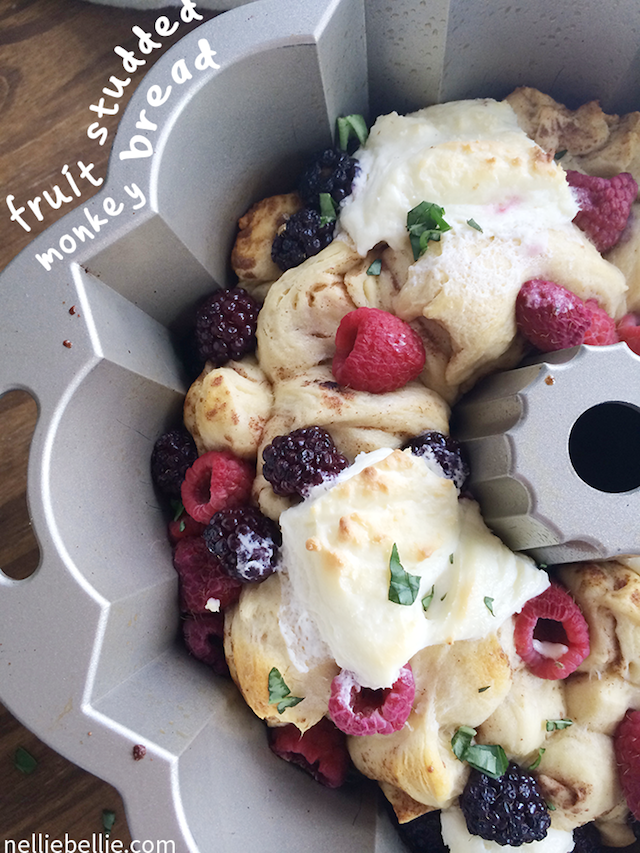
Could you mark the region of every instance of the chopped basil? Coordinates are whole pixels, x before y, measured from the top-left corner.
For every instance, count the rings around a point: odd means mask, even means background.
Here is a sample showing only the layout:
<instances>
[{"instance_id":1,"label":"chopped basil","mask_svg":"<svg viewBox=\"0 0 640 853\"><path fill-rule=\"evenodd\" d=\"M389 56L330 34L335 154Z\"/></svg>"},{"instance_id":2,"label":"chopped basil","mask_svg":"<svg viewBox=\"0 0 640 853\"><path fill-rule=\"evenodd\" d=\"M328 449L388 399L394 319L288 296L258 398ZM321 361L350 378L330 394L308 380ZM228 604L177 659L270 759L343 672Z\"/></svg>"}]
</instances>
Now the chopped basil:
<instances>
[{"instance_id":1,"label":"chopped basil","mask_svg":"<svg viewBox=\"0 0 640 853\"><path fill-rule=\"evenodd\" d=\"M493 605L494 599L487 596L485 596L484 599L484 603L487 608L493 617L495 615L493 608Z\"/></svg>"},{"instance_id":2,"label":"chopped basil","mask_svg":"<svg viewBox=\"0 0 640 853\"><path fill-rule=\"evenodd\" d=\"M380 275L382 266L382 262L381 259L376 259L370 265L366 272L367 275L376 276Z\"/></svg>"},{"instance_id":3,"label":"chopped basil","mask_svg":"<svg viewBox=\"0 0 640 853\"><path fill-rule=\"evenodd\" d=\"M427 611L434 597L435 588L433 584L430 592L425 595L421 600L422 607L425 612Z\"/></svg>"},{"instance_id":4,"label":"chopped basil","mask_svg":"<svg viewBox=\"0 0 640 853\"><path fill-rule=\"evenodd\" d=\"M418 576L412 575L405 571L400 561L397 546L394 542L389 564L390 572L390 579L388 595L388 599L394 603L406 606L412 605L415 601L419 590L421 578Z\"/></svg>"},{"instance_id":5,"label":"chopped basil","mask_svg":"<svg viewBox=\"0 0 640 853\"><path fill-rule=\"evenodd\" d=\"M478 231L482 233L483 231L482 227L472 218L471 218L467 220L467 224L471 227Z\"/></svg>"},{"instance_id":6,"label":"chopped basil","mask_svg":"<svg viewBox=\"0 0 640 853\"><path fill-rule=\"evenodd\" d=\"M556 809L555 805L552 803L548 801L546 801L546 805L548 810L551 811L555 811Z\"/></svg>"},{"instance_id":7,"label":"chopped basil","mask_svg":"<svg viewBox=\"0 0 640 853\"><path fill-rule=\"evenodd\" d=\"M443 219L444 209L435 203L423 201L407 213L407 228L415 261L427 250L429 241L439 241L442 233L448 231L452 227Z\"/></svg>"},{"instance_id":8,"label":"chopped basil","mask_svg":"<svg viewBox=\"0 0 640 853\"><path fill-rule=\"evenodd\" d=\"M184 505L181 501L177 500L172 500L171 503L172 508L174 511L173 521L177 521L180 517L185 511Z\"/></svg>"},{"instance_id":9,"label":"chopped basil","mask_svg":"<svg viewBox=\"0 0 640 853\"><path fill-rule=\"evenodd\" d=\"M116 818L115 811L108 809L104 809L102 813L102 822L103 828L105 835L109 835L115 823Z\"/></svg>"},{"instance_id":10,"label":"chopped basil","mask_svg":"<svg viewBox=\"0 0 640 853\"><path fill-rule=\"evenodd\" d=\"M488 691L486 690L490 689L490 685L488 685L478 689L478 693L482 693Z\"/></svg>"},{"instance_id":11,"label":"chopped basil","mask_svg":"<svg viewBox=\"0 0 640 853\"><path fill-rule=\"evenodd\" d=\"M321 219L320 224L323 226L335 221L337 217L336 205L330 193L319 193L320 207L320 215Z\"/></svg>"},{"instance_id":12,"label":"chopped basil","mask_svg":"<svg viewBox=\"0 0 640 853\"><path fill-rule=\"evenodd\" d=\"M535 761L530 765L529 769L534 770L538 768L541 762L543 754L545 753L545 749L541 747L538 751L538 755Z\"/></svg>"},{"instance_id":13,"label":"chopped basil","mask_svg":"<svg viewBox=\"0 0 640 853\"><path fill-rule=\"evenodd\" d=\"M350 114L350 115L338 118L336 123L337 127L338 145L340 149L346 151L348 147L348 143L352 136L356 137L361 145L364 145L368 137L369 132L364 117L360 114Z\"/></svg>"},{"instance_id":14,"label":"chopped basil","mask_svg":"<svg viewBox=\"0 0 640 853\"><path fill-rule=\"evenodd\" d=\"M509 763L504 749L499 745L471 744L472 738L476 735L476 730L467 726L461 726L455 733L451 741L452 750L458 759L466 762L473 768L495 779L500 778L506 771Z\"/></svg>"},{"instance_id":15,"label":"chopped basil","mask_svg":"<svg viewBox=\"0 0 640 853\"><path fill-rule=\"evenodd\" d=\"M546 730L550 732L556 730L561 730L566 728L572 725L573 721L569 719L552 719L546 721Z\"/></svg>"},{"instance_id":16,"label":"chopped basil","mask_svg":"<svg viewBox=\"0 0 640 853\"><path fill-rule=\"evenodd\" d=\"M562 150L558 150L555 154L553 159L557 162L563 158L567 153L566 149Z\"/></svg>"},{"instance_id":17,"label":"chopped basil","mask_svg":"<svg viewBox=\"0 0 640 853\"><path fill-rule=\"evenodd\" d=\"M447 593L445 592L440 599L440 601L444 601L446 599Z\"/></svg>"},{"instance_id":18,"label":"chopped basil","mask_svg":"<svg viewBox=\"0 0 640 853\"><path fill-rule=\"evenodd\" d=\"M270 672L268 678L269 704L277 704L278 713L281 714L289 707L293 707L302 701L304 697L295 697L290 695L290 689L286 684L283 677L277 668L273 667Z\"/></svg>"},{"instance_id":19,"label":"chopped basil","mask_svg":"<svg viewBox=\"0 0 640 853\"><path fill-rule=\"evenodd\" d=\"M23 746L18 746L14 754L14 767L26 775L31 774L37 767L37 761Z\"/></svg>"},{"instance_id":20,"label":"chopped basil","mask_svg":"<svg viewBox=\"0 0 640 853\"><path fill-rule=\"evenodd\" d=\"M452 552L449 556L449 560L450 564L453 564L454 560L454 555Z\"/></svg>"}]
</instances>

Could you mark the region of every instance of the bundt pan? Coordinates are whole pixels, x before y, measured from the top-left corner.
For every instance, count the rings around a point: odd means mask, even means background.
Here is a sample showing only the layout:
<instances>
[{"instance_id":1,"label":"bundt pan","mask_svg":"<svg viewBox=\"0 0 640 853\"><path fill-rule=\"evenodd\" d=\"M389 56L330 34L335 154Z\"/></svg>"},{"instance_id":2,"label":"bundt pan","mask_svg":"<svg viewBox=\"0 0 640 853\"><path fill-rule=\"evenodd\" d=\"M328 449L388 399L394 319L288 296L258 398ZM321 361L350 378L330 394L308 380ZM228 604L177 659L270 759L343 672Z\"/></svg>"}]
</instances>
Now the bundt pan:
<instances>
[{"instance_id":1,"label":"bundt pan","mask_svg":"<svg viewBox=\"0 0 640 853\"><path fill-rule=\"evenodd\" d=\"M600 2L518 4L448 0L258 0L225 12L188 35L157 62L138 88L120 124L104 189L39 236L2 274L3 309L0 313L0 393L23 387L35 397L40 414L31 447L29 478L30 509L42 556L39 568L29 579L15 581L0 573L1 699L20 720L60 753L120 789L133 838L173 840L177 851L236 853L241 851L399 853L401 849L372 783L340 792L324 789L273 756L266 747L263 725L247 710L234 687L188 657L177 638L176 576L148 469L152 443L178 414L185 385L171 345L172 330L184 311L202 294L229 281L228 261L237 219L255 199L289 187L304 158L330 140L337 115L414 109L429 103L467 97L505 95L518 84L533 85L572 105L597 97L609 113L634 108L640 6L632 0L616 4L615 12ZM133 762L132 746L145 744L147 759ZM72 304L81 316L69 319Z\"/></svg>"}]
</instances>

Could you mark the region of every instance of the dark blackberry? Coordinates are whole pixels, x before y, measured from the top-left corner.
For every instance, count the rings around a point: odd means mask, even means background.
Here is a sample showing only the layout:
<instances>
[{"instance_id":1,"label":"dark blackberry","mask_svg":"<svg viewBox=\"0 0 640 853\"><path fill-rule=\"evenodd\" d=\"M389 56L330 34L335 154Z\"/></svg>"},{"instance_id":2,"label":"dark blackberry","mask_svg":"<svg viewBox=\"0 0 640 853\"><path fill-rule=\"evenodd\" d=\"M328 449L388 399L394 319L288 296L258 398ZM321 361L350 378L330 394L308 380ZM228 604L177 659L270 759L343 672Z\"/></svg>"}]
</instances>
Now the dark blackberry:
<instances>
[{"instance_id":1,"label":"dark blackberry","mask_svg":"<svg viewBox=\"0 0 640 853\"><path fill-rule=\"evenodd\" d=\"M603 849L600 834L594 823L590 822L574 829L573 831L574 847L572 853L599 853Z\"/></svg>"},{"instance_id":2,"label":"dark blackberry","mask_svg":"<svg viewBox=\"0 0 640 853\"><path fill-rule=\"evenodd\" d=\"M351 193L353 181L357 172L358 162L343 151L333 148L329 148L317 154L302 174L298 186L298 192L305 204L319 211L319 197L321 193L329 193L337 205Z\"/></svg>"},{"instance_id":3,"label":"dark blackberry","mask_svg":"<svg viewBox=\"0 0 640 853\"><path fill-rule=\"evenodd\" d=\"M209 549L219 560L224 571L231 577L245 583L261 582L275 571L281 535L278 525L260 512L257 508L245 506L238 508L227 508L215 513L204 532L203 537Z\"/></svg>"},{"instance_id":4,"label":"dark blackberry","mask_svg":"<svg viewBox=\"0 0 640 853\"><path fill-rule=\"evenodd\" d=\"M469 468L460 445L455 439L436 431L428 431L406 442L402 449L410 448L415 455L422 457L428 462L435 463L445 477L452 480L458 489L462 490L469 476Z\"/></svg>"},{"instance_id":5,"label":"dark blackberry","mask_svg":"<svg viewBox=\"0 0 640 853\"><path fill-rule=\"evenodd\" d=\"M235 287L227 290L223 289L215 291L202 302L196 311L195 337L200 358L205 361L210 360L218 368L230 360L237 360L255 349L257 320L260 306L254 298L242 288Z\"/></svg>"},{"instance_id":6,"label":"dark blackberry","mask_svg":"<svg viewBox=\"0 0 640 853\"><path fill-rule=\"evenodd\" d=\"M506 772L496 780L473 768L459 801L469 832L502 845L518 846L545 838L551 821L547 806L534 777L523 770L512 761Z\"/></svg>"},{"instance_id":7,"label":"dark blackberry","mask_svg":"<svg viewBox=\"0 0 640 853\"><path fill-rule=\"evenodd\" d=\"M303 208L288 219L284 228L274 239L271 253L273 262L283 271L300 265L304 260L317 254L332 242L335 223L331 221L322 226L320 214L315 210L308 208Z\"/></svg>"},{"instance_id":8,"label":"dark blackberry","mask_svg":"<svg viewBox=\"0 0 640 853\"><path fill-rule=\"evenodd\" d=\"M326 479L336 474L348 466L349 462L337 449L328 431L316 426L295 430L287 435L277 436L263 451L263 476L271 485L275 493L281 496L291 496L296 495L304 497L312 486L318 485Z\"/></svg>"},{"instance_id":9,"label":"dark blackberry","mask_svg":"<svg viewBox=\"0 0 640 853\"><path fill-rule=\"evenodd\" d=\"M448 853L449 849L442 839L440 811L434 810L405 823L400 824L392 814L392 820L401 839L411 853Z\"/></svg>"},{"instance_id":10,"label":"dark blackberry","mask_svg":"<svg viewBox=\"0 0 640 853\"><path fill-rule=\"evenodd\" d=\"M186 429L176 429L168 432L159 437L155 443L151 456L151 473L153 481L160 492L167 497L181 501L181 486L184 479L186 470L193 464L198 457L196 446L192 437Z\"/></svg>"}]
</instances>

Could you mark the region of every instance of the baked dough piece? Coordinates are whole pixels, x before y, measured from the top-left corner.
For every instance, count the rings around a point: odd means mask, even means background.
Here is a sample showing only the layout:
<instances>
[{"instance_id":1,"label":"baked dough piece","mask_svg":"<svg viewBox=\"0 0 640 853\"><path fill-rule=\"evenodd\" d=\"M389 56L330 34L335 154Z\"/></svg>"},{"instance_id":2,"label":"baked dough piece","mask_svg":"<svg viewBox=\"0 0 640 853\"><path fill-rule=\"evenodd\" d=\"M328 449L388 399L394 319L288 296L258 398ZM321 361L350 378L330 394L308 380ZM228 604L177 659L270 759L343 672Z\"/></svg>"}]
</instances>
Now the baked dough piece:
<instances>
[{"instance_id":1,"label":"baked dough piece","mask_svg":"<svg viewBox=\"0 0 640 853\"><path fill-rule=\"evenodd\" d=\"M292 501L275 495L270 485L262 476L262 451L275 437L303 427L318 425L330 433L339 450L352 462L360 452L367 452L383 447L397 448L409 438L428 430L435 430L448 434L449 408L440 396L416 381L395 392L384 394L372 394L345 388L336 383L328 366L320 366L277 383L274 387L274 403L272 415L265 427L258 455L258 475L255 480L253 492L263 512L276 520L283 510L292 505Z\"/></svg>"},{"instance_id":2,"label":"baked dough piece","mask_svg":"<svg viewBox=\"0 0 640 853\"><path fill-rule=\"evenodd\" d=\"M508 351L516 337L515 302L517 294L524 281L538 277L552 280L568 288L584 299L594 298L613 316L621 316L625 308L626 282L619 269L606 261L577 227L569 224L565 231L550 231L524 252L519 238L506 239L482 235L471 229L448 232L415 263L409 267L407 279L394 301L395 314L409 322L421 317L441 327L443 334L441 356L446 358L443 379L449 390L438 388L449 400L458 388L494 366Z\"/></svg>"},{"instance_id":3,"label":"baked dough piece","mask_svg":"<svg viewBox=\"0 0 640 853\"><path fill-rule=\"evenodd\" d=\"M640 203L636 202L632 206L630 217L619 242L607 254L607 260L619 268L625 277L628 288L626 299L628 312L640 312Z\"/></svg>"},{"instance_id":4,"label":"baked dough piece","mask_svg":"<svg viewBox=\"0 0 640 853\"><path fill-rule=\"evenodd\" d=\"M239 602L225 613L225 652L231 675L250 708L270 725L293 723L303 732L317 723L327 712L331 681L340 672L337 664L327 654L323 657L313 656L313 649L301 649L300 654L307 653L316 662L304 672L297 669L292 661L280 626L281 582L279 574L275 573L262 583L244 586ZM303 701L279 714L276 705L269 702L268 678L273 667L277 668L291 692L291 696L303 697Z\"/></svg>"},{"instance_id":5,"label":"baked dough piece","mask_svg":"<svg viewBox=\"0 0 640 853\"><path fill-rule=\"evenodd\" d=\"M570 591L579 605L589 625L591 651L578 670L599 678L605 673L614 671L632 684L640 687L640 576L630 568L615 561L603 563L588 563L568 564L560 569L560 578Z\"/></svg>"},{"instance_id":6,"label":"baked dough piece","mask_svg":"<svg viewBox=\"0 0 640 853\"><path fill-rule=\"evenodd\" d=\"M279 229L284 226L288 218L302 208L303 204L296 192L268 197L254 204L239 220L239 231L231 254L231 265L238 278L241 285L257 284L274 281L282 274L282 270L271 259L271 248Z\"/></svg>"},{"instance_id":7,"label":"baked dough piece","mask_svg":"<svg viewBox=\"0 0 640 853\"><path fill-rule=\"evenodd\" d=\"M604 113L597 101L592 101L575 110L570 110L549 96L529 87L519 87L506 98L518 116L518 121L523 130L543 148L553 154L560 151L568 152L569 157L560 159L563 165L594 175L609 177L628 170L640 183L640 112L631 112L621 117Z\"/></svg>"},{"instance_id":8,"label":"baked dough piece","mask_svg":"<svg viewBox=\"0 0 640 853\"><path fill-rule=\"evenodd\" d=\"M270 384L254 358L248 357L238 362L231 361L221 368L214 368L208 362L201 374L190 387L184 402L184 423L194 439L199 455L212 450L228 450L243 458L254 459L261 440L264 427L271 413L273 396Z\"/></svg>"},{"instance_id":9,"label":"baked dough piece","mask_svg":"<svg viewBox=\"0 0 640 853\"><path fill-rule=\"evenodd\" d=\"M384 791L391 793L390 802L399 806L398 818L405 821L424 813L428 807L447 808L462 791L468 775L468 766L457 759L452 752L450 740L460 725L479 726L504 699L511 685L511 667L497 637L494 633L479 641L466 641L427 647L410 660L416 684L416 697L413 710L406 725L399 731L391 734L348 738L349 751L356 766L365 776L382 781ZM398 791L404 792L410 799L401 796ZM412 807L411 799L418 805Z\"/></svg>"}]
</instances>

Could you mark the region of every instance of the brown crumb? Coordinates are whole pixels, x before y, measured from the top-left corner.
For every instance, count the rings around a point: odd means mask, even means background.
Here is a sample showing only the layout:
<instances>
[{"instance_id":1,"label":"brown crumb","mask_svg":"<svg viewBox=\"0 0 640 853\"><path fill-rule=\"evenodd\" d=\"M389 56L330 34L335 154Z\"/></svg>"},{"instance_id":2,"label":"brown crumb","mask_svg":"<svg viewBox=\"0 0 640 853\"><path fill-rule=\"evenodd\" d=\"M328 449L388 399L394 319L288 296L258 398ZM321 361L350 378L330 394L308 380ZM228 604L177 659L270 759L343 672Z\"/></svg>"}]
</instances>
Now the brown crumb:
<instances>
[{"instance_id":1,"label":"brown crumb","mask_svg":"<svg viewBox=\"0 0 640 853\"><path fill-rule=\"evenodd\" d=\"M70 340L66 339L63 342L63 346L67 348L71 348L72 347L72 343Z\"/></svg>"},{"instance_id":2,"label":"brown crumb","mask_svg":"<svg viewBox=\"0 0 640 853\"><path fill-rule=\"evenodd\" d=\"M141 744L137 744L133 746L132 754L135 761L138 761L144 758L146 754L146 747Z\"/></svg>"}]
</instances>

